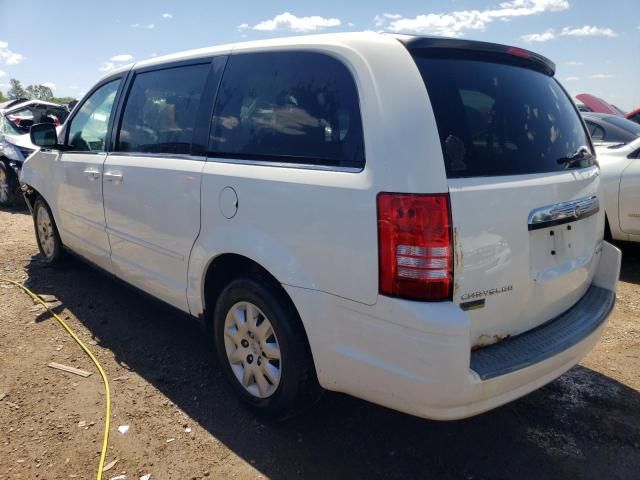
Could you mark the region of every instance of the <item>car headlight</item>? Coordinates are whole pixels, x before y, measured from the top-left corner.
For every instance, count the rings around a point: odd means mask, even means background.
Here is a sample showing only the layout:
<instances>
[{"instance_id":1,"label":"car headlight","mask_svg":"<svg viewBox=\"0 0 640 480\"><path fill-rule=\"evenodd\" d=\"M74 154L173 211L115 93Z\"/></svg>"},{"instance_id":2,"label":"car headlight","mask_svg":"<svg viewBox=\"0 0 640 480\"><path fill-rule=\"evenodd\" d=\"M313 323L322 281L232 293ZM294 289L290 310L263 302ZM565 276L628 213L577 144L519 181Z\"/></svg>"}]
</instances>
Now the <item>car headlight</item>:
<instances>
[{"instance_id":1,"label":"car headlight","mask_svg":"<svg viewBox=\"0 0 640 480\"><path fill-rule=\"evenodd\" d=\"M0 141L0 155L4 156L10 160L17 161L23 161L25 158L19 148L15 145L10 143L4 139Z\"/></svg>"}]
</instances>

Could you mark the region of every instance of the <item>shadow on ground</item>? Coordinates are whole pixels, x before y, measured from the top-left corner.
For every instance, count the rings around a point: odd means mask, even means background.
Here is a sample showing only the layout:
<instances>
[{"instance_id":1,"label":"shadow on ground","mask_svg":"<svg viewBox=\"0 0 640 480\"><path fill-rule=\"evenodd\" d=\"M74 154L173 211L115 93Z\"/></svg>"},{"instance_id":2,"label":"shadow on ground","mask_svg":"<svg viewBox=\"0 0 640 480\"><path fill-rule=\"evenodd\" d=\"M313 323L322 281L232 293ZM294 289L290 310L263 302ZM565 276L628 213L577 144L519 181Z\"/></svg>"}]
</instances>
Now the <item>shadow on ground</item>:
<instances>
[{"instance_id":1,"label":"shadow on ground","mask_svg":"<svg viewBox=\"0 0 640 480\"><path fill-rule=\"evenodd\" d=\"M3 212L11 214L22 215L30 215L30 213L26 205L20 205L13 207L9 207L1 206L0 204L0 212Z\"/></svg>"},{"instance_id":2,"label":"shadow on ground","mask_svg":"<svg viewBox=\"0 0 640 480\"><path fill-rule=\"evenodd\" d=\"M422 478L445 479L637 478L640 467L640 393L587 368L577 367L545 388L502 408L467 420L445 423L421 420L339 394L327 394L311 412L284 423L276 424L265 422L240 406L215 365L211 364L207 340L197 324L168 307L157 304L107 276L73 259L62 269L46 268L36 255L28 266L29 286L39 293L54 294L91 331L100 345L112 351L116 360L141 376L215 437L269 478Z\"/></svg>"},{"instance_id":3,"label":"shadow on ground","mask_svg":"<svg viewBox=\"0 0 640 480\"><path fill-rule=\"evenodd\" d=\"M623 258L623 262L622 262L620 278L623 281L636 284L640 284L640 244L635 242L616 242L615 245L622 250Z\"/></svg>"}]
</instances>

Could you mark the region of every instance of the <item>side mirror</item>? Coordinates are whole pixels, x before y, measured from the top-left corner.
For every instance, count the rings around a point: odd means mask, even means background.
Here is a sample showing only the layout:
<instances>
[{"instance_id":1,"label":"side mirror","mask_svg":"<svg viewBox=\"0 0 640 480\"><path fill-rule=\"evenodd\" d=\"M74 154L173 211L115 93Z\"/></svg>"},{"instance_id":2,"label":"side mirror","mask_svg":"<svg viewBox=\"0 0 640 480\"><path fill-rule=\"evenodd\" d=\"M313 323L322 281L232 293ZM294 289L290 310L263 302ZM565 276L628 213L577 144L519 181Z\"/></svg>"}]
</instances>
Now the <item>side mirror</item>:
<instances>
[{"instance_id":1,"label":"side mirror","mask_svg":"<svg viewBox=\"0 0 640 480\"><path fill-rule=\"evenodd\" d=\"M55 149L59 146L57 140L57 132L54 124L50 123L38 123L40 124L35 124L30 127L30 139L33 144L42 147Z\"/></svg>"}]
</instances>

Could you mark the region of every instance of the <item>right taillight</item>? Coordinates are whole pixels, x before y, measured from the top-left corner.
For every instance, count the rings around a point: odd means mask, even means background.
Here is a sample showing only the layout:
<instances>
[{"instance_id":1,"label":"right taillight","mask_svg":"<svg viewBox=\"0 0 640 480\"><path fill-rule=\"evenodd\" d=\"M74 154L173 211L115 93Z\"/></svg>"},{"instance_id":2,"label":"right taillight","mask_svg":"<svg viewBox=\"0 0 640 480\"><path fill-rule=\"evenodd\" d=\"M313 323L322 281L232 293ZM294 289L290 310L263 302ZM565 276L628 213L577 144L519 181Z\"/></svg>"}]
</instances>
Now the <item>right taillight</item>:
<instances>
[{"instance_id":1,"label":"right taillight","mask_svg":"<svg viewBox=\"0 0 640 480\"><path fill-rule=\"evenodd\" d=\"M381 294L415 300L434 301L451 299L452 293L453 270L452 233L449 199L448 194L412 194L380 193L377 198L379 246L379 288Z\"/></svg>"}]
</instances>

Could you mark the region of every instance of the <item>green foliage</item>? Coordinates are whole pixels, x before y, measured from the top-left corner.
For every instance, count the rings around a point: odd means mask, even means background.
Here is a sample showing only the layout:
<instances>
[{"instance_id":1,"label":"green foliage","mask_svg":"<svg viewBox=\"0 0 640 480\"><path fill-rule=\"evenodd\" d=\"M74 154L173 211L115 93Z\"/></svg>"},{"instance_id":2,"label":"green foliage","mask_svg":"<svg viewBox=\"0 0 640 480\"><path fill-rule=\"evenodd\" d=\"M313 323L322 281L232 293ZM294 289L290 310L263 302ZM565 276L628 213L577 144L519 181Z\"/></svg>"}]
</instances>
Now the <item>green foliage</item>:
<instances>
[{"instance_id":1,"label":"green foliage","mask_svg":"<svg viewBox=\"0 0 640 480\"><path fill-rule=\"evenodd\" d=\"M20 81L13 78L9 80L10 86L9 91L8 89L7 95L8 99L27 98L27 93L22 87Z\"/></svg>"},{"instance_id":2,"label":"green foliage","mask_svg":"<svg viewBox=\"0 0 640 480\"><path fill-rule=\"evenodd\" d=\"M53 97L50 101L57 104L64 105L68 104L73 101L78 100L73 97Z\"/></svg>"},{"instance_id":3,"label":"green foliage","mask_svg":"<svg viewBox=\"0 0 640 480\"><path fill-rule=\"evenodd\" d=\"M23 88L20 81L16 79L10 79L10 87L6 96L0 91L0 102L12 99L25 98L47 101L61 105L70 103L72 101L77 100L73 97L54 97L52 90L48 87L43 85L30 85L25 88Z\"/></svg>"},{"instance_id":4,"label":"green foliage","mask_svg":"<svg viewBox=\"0 0 640 480\"><path fill-rule=\"evenodd\" d=\"M61 105L66 104L78 99L72 97L54 97L52 90L48 87L43 85L30 85L25 88L23 88L20 81L16 79L10 79L10 87L6 96L0 91L0 102L10 99L26 98L47 101Z\"/></svg>"},{"instance_id":5,"label":"green foliage","mask_svg":"<svg viewBox=\"0 0 640 480\"><path fill-rule=\"evenodd\" d=\"M43 85L29 85L25 90L29 99L33 99L47 101L51 101L53 98L53 94L52 89L48 87Z\"/></svg>"}]
</instances>

